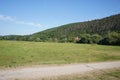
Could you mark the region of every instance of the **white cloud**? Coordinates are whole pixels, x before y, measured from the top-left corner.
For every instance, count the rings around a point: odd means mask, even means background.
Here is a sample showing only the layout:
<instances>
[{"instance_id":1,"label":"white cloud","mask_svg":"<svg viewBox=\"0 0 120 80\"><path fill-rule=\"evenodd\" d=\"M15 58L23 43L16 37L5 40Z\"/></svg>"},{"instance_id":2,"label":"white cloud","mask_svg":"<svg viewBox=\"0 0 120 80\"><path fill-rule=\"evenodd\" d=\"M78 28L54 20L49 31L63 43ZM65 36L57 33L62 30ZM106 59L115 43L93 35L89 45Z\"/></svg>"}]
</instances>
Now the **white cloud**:
<instances>
[{"instance_id":1,"label":"white cloud","mask_svg":"<svg viewBox=\"0 0 120 80\"><path fill-rule=\"evenodd\" d=\"M19 21L14 18L10 16L1 15L0 13L0 20L4 20L12 22L18 24L28 25L37 27L41 27L41 24L36 23L32 22L29 22Z\"/></svg>"},{"instance_id":2,"label":"white cloud","mask_svg":"<svg viewBox=\"0 0 120 80\"><path fill-rule=\"evenodd\" d=\"M9 16L0 15L0 19L5 20L11 21L15 21L14 18L13 18Z\"/></svg>"}]
</instances>

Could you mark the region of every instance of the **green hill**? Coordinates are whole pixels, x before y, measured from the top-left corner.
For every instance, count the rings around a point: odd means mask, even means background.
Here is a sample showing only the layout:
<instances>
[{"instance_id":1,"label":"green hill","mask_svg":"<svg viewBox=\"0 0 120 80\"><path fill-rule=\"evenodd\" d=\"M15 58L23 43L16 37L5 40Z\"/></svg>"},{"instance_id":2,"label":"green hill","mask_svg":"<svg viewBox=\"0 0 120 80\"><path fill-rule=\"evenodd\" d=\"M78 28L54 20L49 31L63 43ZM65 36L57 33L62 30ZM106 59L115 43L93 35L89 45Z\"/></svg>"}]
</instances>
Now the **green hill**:
<instances>
[{"instance_id":1,"label":"green hill","mask_svg":"<svg viewBox=\"0 0 120 80\"><path fill-rule=\"evenodd\" d=\"M110 32L114 32L112 31L116 32L120 32L120 14L116 14L118 15L115 15L101 19L91 20L93 21L80 22L63 25L55 28L50 29L40 32L36 33L30 36L36 37L40 37L38 38L47 40L54 39L52 40L56 39L58 40L63 39L71 39L77 36L80 36L80 34L87 34L85 33L90 34L98 34L102 36L103 36L107 33Z\"/></svg>"},{"instance_id":2,"label":"green hill","mask_svg":"<svg viewBox=\"0 0 120 80\"><path fill-rule=\"evenodd\" d=\"M91 20L93 21L80 22L63 25L55 28L50 29L40 32L34 34L34 35L47 34L48 34L51 36L51 34L53 35L57 37L56 35L62 36L64 35L68 36L70 34L79 35L77 34L83 33L87 33L92 34L97 33L101 34L106 32L109 31L120 31L120 14L116 14L118 15L115 15L101 19ZM52 33L50 34L48 33Z\"/></svg>"},{"instance_id":3,"label":"green hill","mask_svg":"<svg viewBox=\"0 0 120 80\"><path fill-rule=\"evenodd\" d=\"M50 41L55 42L70 42L87 43L99 43L99 42L103 44L103 43L106 44L106 43L109 44L113 44L112 42L114 42L115 45L116 44L118 43L115 43L116 41L119 42L120 42L120 38L119 40L120 34L120 14L115 14L117 15L113 15L105 18L99 19L83 22L78 22L64 25L49 29L39 32L35 33L31 35L23 36L17 36L11 35L13 36L8 35L10 36L5 36L0 39L14 40L18 40L31 41L47 41L52 42ZM109 40L113 39L112 40L112 41ZM107 42L104 41L106 41L107 39ZM103 41L101 41L102 39Z\"/></svg>"}]
</instances>

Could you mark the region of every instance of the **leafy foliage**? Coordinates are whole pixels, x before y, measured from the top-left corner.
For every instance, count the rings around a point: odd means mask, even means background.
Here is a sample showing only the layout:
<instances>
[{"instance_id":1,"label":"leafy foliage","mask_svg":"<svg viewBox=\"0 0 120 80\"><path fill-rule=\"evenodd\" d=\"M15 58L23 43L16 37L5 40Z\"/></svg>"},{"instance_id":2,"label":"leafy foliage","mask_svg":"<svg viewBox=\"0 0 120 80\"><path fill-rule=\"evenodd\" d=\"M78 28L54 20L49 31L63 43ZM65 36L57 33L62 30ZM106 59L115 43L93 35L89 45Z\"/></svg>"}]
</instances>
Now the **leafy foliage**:
<instances>
[{"instance_id":1,"label":"leafy foliage","mask_svg":"<svg viewBox=\"0 0 120 80\"><path fill-rule=\"evenodd\" d=\"M120 34L115 32L114 32L107 34L107 36L101 40L100 39L99 44L112 45L120 45Z\"/></svg>"},{"instance_id":2,"label":"leafy foliage","mask_svg":"<svg viewBox=\"0 0 120 80\"><path fill-rule=\"evenodd\" d=\"M101 40L101 36L98 34L92 34L94 35L86 34L82 34L79 41L76 42L79 43L86 43L90 44L93 43L97 43Z\"/></svg>"}]
</instances>

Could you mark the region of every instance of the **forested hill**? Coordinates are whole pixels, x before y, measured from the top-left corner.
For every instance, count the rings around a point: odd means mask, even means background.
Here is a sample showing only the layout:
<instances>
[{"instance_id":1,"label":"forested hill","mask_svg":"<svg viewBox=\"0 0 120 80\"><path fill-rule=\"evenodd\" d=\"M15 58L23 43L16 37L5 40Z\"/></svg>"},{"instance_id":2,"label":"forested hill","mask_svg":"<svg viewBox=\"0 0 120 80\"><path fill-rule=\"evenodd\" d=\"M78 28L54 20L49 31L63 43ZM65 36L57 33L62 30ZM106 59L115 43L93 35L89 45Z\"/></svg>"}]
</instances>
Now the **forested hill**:
<instances>
[{"instance_id":1,"label":"forested hill","mask_svg":"<svg viewBox=\"0 0 120 80\"><path fill-rule=\"evenodd\" d=\"M91 20L93 21L80 22L63 25L55 28L50 29L40 32L33 34L32 36L36 37L45 38L54 38L58 39L65 38L72 38L76 36L79 36L81 34L86 34L84 33L91 34L99 34L103 36L108 32L113 32L111 31L120 32L120 14L116 14L118 15L115 15L101 19Z\"/></svg>"},{"instance_id":2,"label":"forested hill","mask_svg":"<svg viewBox=\"0 0 120 80\"><path fill-rule=\"evenodd\" d=\"M52 36L56 37L69 36L71 35L76 36L80 34L86 33L91 34L95 34L95 33L103 35L101 34L105 34L103 33L110 31L115 31L119 32L120 30L120 14L116 14L118 15L115 15L101 19L91 20L93 21L80 22L63 25L55 28L50 29L37 33L36 33L32 35L36 35L38 36L42 34L44 34L48 35L52 37Z\"/></svg>"},{"instance_id":3,"label":"forested hill","mask_svg":"<svg viewBox=\"0 0 120 80\"><path fill-rule=\"evenodd\" d=\"M113 15L105 18L93 20L84 22L80 22L68 24L60 26L53 28L47 30L32 34L33 35L21 36L16 36L12 35L6 36L1 36L0 39L5 40L16 40L33 41L40 41L57 42L70 42L87 43L92 43L109 44L117 45L119 44L120 46L120 14L116 14L118 15Z\"/></svg>"}]
</instances>

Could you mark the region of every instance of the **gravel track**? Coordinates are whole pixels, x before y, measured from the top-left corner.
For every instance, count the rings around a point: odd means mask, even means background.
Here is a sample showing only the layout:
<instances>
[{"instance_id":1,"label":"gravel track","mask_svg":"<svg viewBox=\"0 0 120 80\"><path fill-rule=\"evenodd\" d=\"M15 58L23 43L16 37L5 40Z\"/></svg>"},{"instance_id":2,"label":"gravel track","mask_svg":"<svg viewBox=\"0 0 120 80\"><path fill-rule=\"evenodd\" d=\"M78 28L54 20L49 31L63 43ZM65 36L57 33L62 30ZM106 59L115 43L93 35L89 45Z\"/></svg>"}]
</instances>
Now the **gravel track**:
<instances>
[{"instance_id":1,"label":"gravel track","mask_svg":"<svg viewBox=\"0 0 120 80\"><path fill-rule=\"evenodd\" d=\"M20 80L18 79L25 80L29 80L42 78L49 77L57 76L66 75L74 74L83 73L90 71L97 70L109 69L114 68L120 68L120 61L113 61L111 62L104 62L90 63L74 64L63 65L57 66L52 66L40 67L42 66L38 67L30 67L20 68L12 69L0 70L0 80L18 80L16 79Z\"/></svg>"}]
</instances>

